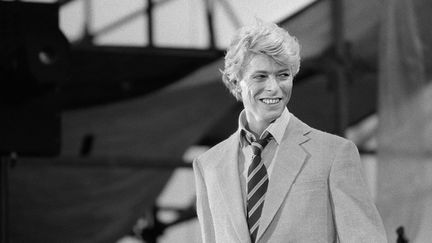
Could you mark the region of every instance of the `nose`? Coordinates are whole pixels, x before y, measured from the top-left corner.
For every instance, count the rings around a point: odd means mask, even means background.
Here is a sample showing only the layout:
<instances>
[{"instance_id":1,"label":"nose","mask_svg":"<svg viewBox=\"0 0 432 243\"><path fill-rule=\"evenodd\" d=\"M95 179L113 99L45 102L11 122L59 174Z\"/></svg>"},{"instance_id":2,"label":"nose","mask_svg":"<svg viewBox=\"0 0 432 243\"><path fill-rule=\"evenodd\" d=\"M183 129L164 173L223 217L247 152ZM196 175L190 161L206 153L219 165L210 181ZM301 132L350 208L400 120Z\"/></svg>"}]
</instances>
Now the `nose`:
<instances>
[{"instance_id":1,"label":"nose","mask_svg":"<svg viewBox=\"0 0 432 243\"><path fill-rule=\"evenodd\" d=\"M279 85L275 77L273 76L275 75L271 75L267 80L266 85L266 87L265 87L267 91L274 91L278 89L279 87Z\"/></svg>"}]
</instances>

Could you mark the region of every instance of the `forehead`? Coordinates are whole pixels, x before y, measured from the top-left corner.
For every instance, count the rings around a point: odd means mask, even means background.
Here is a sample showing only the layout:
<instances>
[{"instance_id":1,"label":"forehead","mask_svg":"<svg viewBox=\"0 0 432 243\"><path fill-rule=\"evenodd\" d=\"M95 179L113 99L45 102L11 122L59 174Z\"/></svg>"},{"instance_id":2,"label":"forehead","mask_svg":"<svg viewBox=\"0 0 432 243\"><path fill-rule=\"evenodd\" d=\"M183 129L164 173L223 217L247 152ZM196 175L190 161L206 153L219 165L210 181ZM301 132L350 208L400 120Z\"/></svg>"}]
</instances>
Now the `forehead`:
<instances>
[{"instance_id":1,"label":"forehead","mask_svg":"<svg viewBox=\"0 0 432 243\"><path fill-rule=\"evenodd\" d=\"M272 58L266 55L262 54L259 54L251 53L246 60L244 67L244 73L263 72L276 72L281 70L285 70L289 68L288 65L284 65L277 62Z\"/></svg>"}]
</instances>

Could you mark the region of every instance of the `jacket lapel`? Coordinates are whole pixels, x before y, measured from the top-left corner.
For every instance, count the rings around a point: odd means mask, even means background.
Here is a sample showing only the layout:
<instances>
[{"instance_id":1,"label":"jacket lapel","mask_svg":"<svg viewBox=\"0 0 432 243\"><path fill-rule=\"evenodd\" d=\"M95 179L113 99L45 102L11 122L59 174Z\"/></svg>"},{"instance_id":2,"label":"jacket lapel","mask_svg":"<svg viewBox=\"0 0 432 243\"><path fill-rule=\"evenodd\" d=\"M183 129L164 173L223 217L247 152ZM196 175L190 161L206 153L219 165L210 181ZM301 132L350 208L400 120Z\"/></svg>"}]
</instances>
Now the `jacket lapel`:
<instances>
[{"instance_id":1,"label":"jacket lapel","mask_svg":"<svg viewBox=\"0 0 432 243\"><path fill-rule=\"evenodd\" d=\"M216 167L216 174L218 178L218 183L223 197L222 198L227 213L233 224L240 242L250 243L250 238L247 224L245 211L239 178L238 158L239 140L239 132L235 132L228 140L223 152L220 155L220 160Z\"/></svg>"},{"instance_id":2,"label":"jacket lapel","mask_svg":"<svg viewBox=\"0 0 432 243\"><path fill-rule=\"evenodd\" d=\"M303 167L303 165L310 155L301 145L310 139L304 135L310 132L310 128L296 117L292 115L291 119L285 132L282 142L273 162L275 163L269 183L268 189L260 221L260 225L258 231L257 240L261 237L275 216L290 189L293 182Z\"/></svg>"}]
</instances>

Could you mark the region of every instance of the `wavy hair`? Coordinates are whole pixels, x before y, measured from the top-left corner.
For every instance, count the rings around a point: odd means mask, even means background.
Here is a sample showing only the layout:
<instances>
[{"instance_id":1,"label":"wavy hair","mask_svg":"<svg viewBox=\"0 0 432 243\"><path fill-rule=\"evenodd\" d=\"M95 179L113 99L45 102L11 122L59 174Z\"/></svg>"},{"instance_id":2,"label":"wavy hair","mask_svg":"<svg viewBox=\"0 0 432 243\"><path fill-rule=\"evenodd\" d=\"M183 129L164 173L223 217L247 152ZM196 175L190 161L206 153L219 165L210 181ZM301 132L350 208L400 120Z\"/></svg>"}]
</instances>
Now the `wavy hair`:
<instances>
[{"instance_id":1,"label":"wavy hair","mask_svg":"<svg viewBox=\"0 0 432 243\"><path fill-rule=\"evenodd\" d=\"M222 74L222 79L225 85L238 101L241 96L239 91L238 84L242 77L242 71L245 67L247 58L252 54L263 54L269 56L279 64L281 65L288 66L292 75L294 76L298 73L300 66L300 46L296 38L292 36L285 30L272 23L266 23L261 21L257 21L257 24L240 28L236 33L233 38L225 56L224 70L221 70Z\"/></svg>"}]
</instances>

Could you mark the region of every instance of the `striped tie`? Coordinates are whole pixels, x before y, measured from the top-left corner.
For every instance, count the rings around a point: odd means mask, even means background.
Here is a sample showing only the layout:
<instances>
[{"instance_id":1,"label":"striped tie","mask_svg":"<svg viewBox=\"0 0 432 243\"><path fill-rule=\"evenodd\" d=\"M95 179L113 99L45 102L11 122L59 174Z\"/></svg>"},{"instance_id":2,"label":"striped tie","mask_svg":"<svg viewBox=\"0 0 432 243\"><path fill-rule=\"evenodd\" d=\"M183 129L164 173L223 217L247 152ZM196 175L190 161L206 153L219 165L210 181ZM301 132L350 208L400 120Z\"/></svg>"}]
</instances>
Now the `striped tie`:
<instances>
[{"instance_id":1,"label":"striped tie","mask_svg":"<svg viewBox=\"0 0 432 243\"><path fill-rule=\"evenodd\" d=\"M265 138L251 143L253 153L252 162L248 169L247 186L247 218L249 230L251 237L252 243L255 242L259 226L259 221L264 203L265 195L268 185L268 176L266 168L264 164L261 160L261 153L264 148L270 140L270 135Z\"/></svg>"}]
</instances>

